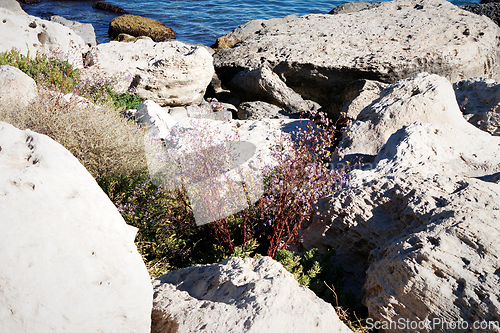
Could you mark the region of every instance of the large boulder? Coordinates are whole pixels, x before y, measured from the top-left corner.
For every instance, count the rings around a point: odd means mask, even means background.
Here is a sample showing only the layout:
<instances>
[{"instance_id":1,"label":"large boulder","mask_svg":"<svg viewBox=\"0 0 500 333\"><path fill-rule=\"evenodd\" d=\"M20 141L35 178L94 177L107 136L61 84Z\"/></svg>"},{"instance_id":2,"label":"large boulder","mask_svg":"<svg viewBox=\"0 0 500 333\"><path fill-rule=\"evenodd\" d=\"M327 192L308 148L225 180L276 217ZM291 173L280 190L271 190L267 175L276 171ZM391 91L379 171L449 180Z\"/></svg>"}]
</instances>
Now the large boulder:
<instances>
[{"instance_id":1,"label":"large boulder","mask_svg":"<svg viewBox=\"0 0 500 333\"><path fill-rule=\"evenodd\" d=\"M0 68L0 104L4 105L15 104L22 106L24 106L36 98L38 93L36 84L34 80L17 68L7 65L2 65Z\"/></svg>"},{"instance_id":2,"label":"large boulder","mask_svg":"<svg viewBox=\"0 0 500 333\"><path fill-rule=\"evenodd\" d=\"M38 52L48 54L55 55L62 59L68 60L73 65L77 67L82 67L82 53L86 50L86 45L82 38L72 30L57 23L48 21L32 16L20 14L16 14L8 10L0 8L0 52L9 51L14 48L18 49L22 54L27 55L28 51L32 57Z\"/></svg>"},{"instance_id":3,"label":"large boulder","mask_svg":"<svg viewBox=\"0 0 500 333\"><path fill-rule=\"evenodd\" d=\"M124 9L116 5L111 4L100 1L93 5L92 4L92 8L96 9L103 10L119 14L125 14L126 12Z\"/></svg>"},{"instance_id":4,"label":"large boulder","mask_svg":"<svg viewBox=\"0 0 500 333\"><path fill-rule=\"evenodd\" d=\"M58 23L73 30L78 35L81 37L89 48L97 45L95 33L94 29L92 24L85 24L75 21L68 20L60 16L55 15L50 17L50 21L53 22Z\"/></svg>"},{"instance_id":5,"label":"large boulder","mask_svg":"<svg viewBox=\"0 0 500 333\"><path fill-rule=\"evenodd\" d=\"M424 71L441 75L452 81L478 76L500 79L500 62L497 44L500 28L487 18L463 10L444 0L396 0L382 3L377 7L347 14L327 15L311 14L299 18L291 16L281 19L251 21L229 34L239 42L231 48L221 49L214 56L214 63L219 77L225 85L240 71L268 66L291 88L305 99L314 100L323 106L336 105L340 108L343 102L338 96L347 84L358 79L367 79L393 83Z\"/></svg>"},{"instance_id":6,"label":"large boulder","mask_svg":"<svg viewBox=\"0 0 500 333\"><path fill-rule=\"evenodd\" d=\"M162 106L175 106L201 103L205 92L212 79L214 73L213 60L209 52L202 46L197 46L177 41L171 41L156 43L149 39L141 39L134 42L128 43L112 42L99 45L91 50L86 59L86 64L91 67L85 70L85 75L90 77L97 72L103 73L107 76L115 76L122 89L133 88L141 98L153 100Z\"/></svg>"},{"instance_id":7,"label":"large boulder","mask_svg":"<svg viewBox=\"0 0 500 333\"><path fill-rule=\"evenodd\" d=\"M360 112L355 121L349 129L349 136L345 137L341 143L342 153L346 155L360 154L376 156L391 135L404 126L417 121L439 124L440 123L453 124L457 129L467 125L457 105L454 90L447 79L434 74L422 73L411 78L403 80L384 89L378 99Z\"/></svg>"},{"instance_id":8,"label":"large boulder","mask_svg":"<svg viewBox=\"0 0 500 333\"><path fill-rule=\"evenodd\" d=\"M500 85L494 79L476 78L455 82L454 87L457 101L465 118L477 127L494 135L500 136Z\"/></svg>"},{"instance_id":9,"label":"large boulder","mask_svg":"<svg viewBox=\"0 0 500 333\"><path fill-rule=\"evenodd\" d=\"M382 332L414 332L417 324L420 332L452 332L444 322L455 324L461 322L472 330L474 323L498 320L500 305L498 301L500 248L495 240L500 236L498 221L500 214L500 139L478 129L464 119L454 98L451 84L432 75L418 75L414 80L428 83L419 87L428 89L412 96L411 84L405 97L398 92L403 82L385 89L398 96L399 112L391 111L389 103L384 106L389 111L380 113L382 119L399 118L408 119L408 114L415 114L414 121L407 125L401 122L401 127L385 139L385 132L366 138L367 142L375 139L386 144L376 149L369 143L370 152L376 154L374 162L350 173L351 186L320 202L318 211L306 227L310 227L301 237L305 248L318 247L324 249L333 247L337 250L336 263L344 267L345 280L367 307L373 324L375 319ZM422 99L419 105L411 99L420 94L428 98L431 90L435 91L433 99ZM490 326L485 329L477 328L474 332L498 332L500 328ZM436 115L432 117L417 109L424 109ZM404 324L389 328L391 322Z\"/></svg>"},{"instance_id":10,"label":"large boulder","mask_svg":"<svg viewBox=\"0 0 500 333\"><path fill-rule=\"evenodd\" d=\"M279 76L275 73L267 66L264 66L255 70L246 70L239 73L228 83L228 87L233 94L246 101L253 101L258 100L268 102L284 108L289 113L298 113L305 112L314 107L314 103L305 101L300 95L291 89L281 80Z\"/></svg>"},{"instance_id":11,"label":"large boulder","mask_svg":"<svg viewBox=\"0 0 500 333\"><path fill-rule=\"evenodd\" d=\"M310 290L298 284L291 273L287 272L281 265L269 257L262 257L258 259L232 257L217 264L191 267L171 272L153 281L155 295L152 316L152 333L183 332L257 332L261 333L294 332L353 332L341 322L332 306L320 299Z\"/></svg>"},{"instance_id":12,"label":"large boulder","mask_svg":"<svg viewBox=\"0 0 500 333\"><path fill-rule=\"evenodd\" d=\"M136 37L143 36L149 37L155 41L160 42L176 38L176 34L172 28L166 26L161 22L151 19L139 16L126 14L115 18L110 22L109 29L109 35L113 38L117 36L121 33L125 33Z\"/></svg>"},{"instance_id":13,"label":"large boulder","mask_svg":"<svg viewBox=\"0 0 500 333\"><path fill-rule=\"evenodd\" d=\"M150 332L150 318L152 302L152 290L149 275L133 241L137 230L126 224L113 204L87 171L69 151L48 137L28 130L21 131L6 123L0 123L0 207L2 214L0 221L0 314L0 332Z\"/></svg>"}]
</instances>

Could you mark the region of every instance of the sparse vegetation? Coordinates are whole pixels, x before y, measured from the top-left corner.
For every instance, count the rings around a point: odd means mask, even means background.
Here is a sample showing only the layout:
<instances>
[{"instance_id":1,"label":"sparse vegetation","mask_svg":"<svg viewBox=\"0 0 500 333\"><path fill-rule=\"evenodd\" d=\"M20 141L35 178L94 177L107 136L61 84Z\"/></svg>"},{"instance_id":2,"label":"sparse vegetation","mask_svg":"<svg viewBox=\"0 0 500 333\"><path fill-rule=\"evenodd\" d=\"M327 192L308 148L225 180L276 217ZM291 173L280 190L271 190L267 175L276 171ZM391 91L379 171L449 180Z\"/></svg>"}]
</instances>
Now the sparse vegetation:
<instances>
[{"instance_id":1,"label":"sparse vegetation","mask_svg":"<svg viewBox=\"0 0 500 333\"><path fill-rule=\"evenodd\" d=\"M37 55L34 57L30 57L29 51L26 57L14 48L10 51L0 53L0 65L9 65L18 68L29 76L48 88L57 89L64 93L72 92L77 86L80 78L80 72L78 69L74 69L67 61L62 61L56 58L53 58L46 55Z\"/></svg>"},{"instance_id":2,"label":"sparse vegetation","mask_svg":"<svg viewBox=\"0 0 500 333\"><path fill-rule=\"evenodd\" d=\"M5 105L0 105L0 119L22 129L29 129L49 136L67 148L89 171L115 204L127 223L139 228L136 243L151 275L159 276L170 270L197 264L215 263L231 255L246 257L269 255L279 261L302 284L310 288L326 301L343 308L352 307L352 296L342 288L342 269L331 265L330 260L334 250L321 255L313 250L300 257L286 250L288 244L295 242L301 225L314 210L316 201L349 183L343 170L330 170L328 163L332 150L335 127L323 114L315 113L309 116L318 124L309 123L304 130L298 131L291 136L282 136L273 151L277 166L264 170L264 193L258 201L241 211L208 224L196 226L192 205L188 199L185 185L178 188L161 187L149 178L144 149L144 130L121 114L126 109L137 108L142 100L132 92L114 93L112 79L80 80L80 73L66 62L44 56L25 57L14 51L0 54L0 64L8 64L19 68L37 81L40 96L26 107ZM210 100L212 108L224 107L215 100ZM210 132L198 131L197 135L211 136ZM196 158L208 158L202 154L198 154ZM196 137L200 141L208 141L203 137ZM71 96L63 95L71 92Z\"/></svg>"},{"instance_id":3,"label":"sparse vegetation","mask_svg":"<svg viewBox=\"0 0 500 333\"><path fill-rule=\"evenodd\" d=\"M21 129L28 129L47 135L64 146L98 179L118 174L131 175L146 169L146 163L143 144L144 131L138 128L136 124L123 117L116 109L111 101L107 99L97 99L97 105L80 96L93 96L106 94L107 90L95 90L93 86L81 82L78 70L72 68L69 63L48 57L44 55L38 55L33 58L24 56L14 50L9 52L0 53L0 63L4 63L18 67L36 80L38 89L38 96L33 102L26 106L0 105L0 120L7 122ZM74 94L65 96L66 92L74 92ZM102 85L107 89L112 85Z\"/></svg>"}]
</instances>

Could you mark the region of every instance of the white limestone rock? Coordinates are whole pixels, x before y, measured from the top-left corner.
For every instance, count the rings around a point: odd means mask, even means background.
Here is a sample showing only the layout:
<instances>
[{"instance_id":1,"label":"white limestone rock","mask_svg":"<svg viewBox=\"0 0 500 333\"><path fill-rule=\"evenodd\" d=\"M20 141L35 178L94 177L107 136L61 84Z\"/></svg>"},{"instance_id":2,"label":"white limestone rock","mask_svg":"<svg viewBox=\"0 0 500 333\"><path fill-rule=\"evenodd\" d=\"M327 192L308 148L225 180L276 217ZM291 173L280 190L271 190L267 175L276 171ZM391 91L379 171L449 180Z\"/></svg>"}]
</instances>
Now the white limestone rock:
<instances>
[{"instance_id":1,"label":"white limestone rock","mask_svg":"<svg viewBox=\"0 0 500 333\"><path fill-rule=\"evenodd\" d=\"M152 290L149 275L133 241L137 230L126 224L115 207L93 178L71 153L48 137L28 130L21 131L6 123L0 123L0 230L0 332L149 332L152 301Z\"/></svg>"},{"instance_id":2,"label":"white limestone rock","mask_svg":"<svg viewBox=\"0 0 500 333\"><path fill-rule=\"evenodd\" d=\"M91 67L86 70L87 77L96 72L110 76L118 76L121 89L134 88L141 98L152 100L161 106L181 106L201 103L206 89L210 83L214 74L214 70L212 57L206 48L177 41L169 41L156 43L149 39L141 39L131 43L112 42L101 44L92 49L86 60L86 64Z\"/></svg>"},{"instance_id":3,"label":"white limestone rock","mask_svg":"<svg viewBox=\"0 0 500 333\"><path fill-rule=\"evenodd\" d=\"M389 85L378 81L366 80L357 80L348 85L345 89L342 94L343 105L341 110L347 118L355 120L361 111L379 98L382 90L386 88Z\"/></svg>"},{"instance_id":4,"label":"white limestone rock","mask_svg":"<svg viewBox=\"0 0 500 333\"><path fill-rule=\"evenodd\" d=\"M178 123L169 113L167 108L163 108L153 101L151 100L147 100L139 105L138 109L134 114L134 118L141 124L147 126L149 135L161 138L165 138L173 127Z\"/></svg>"},{"instance_id":5,"label":"white limestone rock","mask_svg":"<svg viewBox=\"0 0 500 333\"><path fill-rule=\"evenodd\" d=\"M460 112L452 86L448 80L435 74L422 73L401 81L388 87L381 92L379 99L361 111L341 142L342 152L346 155L362 154L376 156L391 135L404 126L417 121L438 124L450 124L461 130L468 131L470 127Z\"/></svg>"},{"instance_id":6,"label":"white limestone rock","mask_svg":"<svg viewBox=\"0 0 500 333\"><path fill-rule=\"evenodd\" d=\"M466 119L477 127L493 135L500 136L500 84L493 79L481 78L471 78L473 79L463 80L453 84L458 104Z\"/></svg>"},{"instance_id":7,"label":"white limestone rock","mask_svg":"<svg viewBox=\"0 0 500 333\"><path fill-rule=\"evenodd\" d=\"M216 51L214 62L220 80L226 85L239 71L268 66L292 89L306 99L314 100L324 107L332 103L343 104L337 97L348 83L358 79L366 79L392 83L425 71L443 76L453 82L471 77L481 76L500 80L500 59L497 50L497 41L500 34L500 28L488 18L465 11L445 0L396 0L382 3L378 7L352 13L332 15L311 14L300 17L287 17L282 19L260 20L245 24L245 29L240 29L237 38L240 42L233 47Z\"/></svg>"},{"instance_id":8,"label":"white limestone rock","mask_svg":"<svg viewBox=\"0 0 500 333\"><path fill-rule=\"evenodd\" d=\"M412 96L415 86L408 84L406 96L400 89L413 79L394 85L384 91L379 106L380 118L402 126L385 141L380 149L372 149L376 156L372 164L351 172L352 186L322 200L315 216L305 227L312 226L302 236L302 243L306 249L317 247L324 249L332 247L337 250L336 263L343 266L346 282L368 308L370 317L381 321L423 321L438 318L454 321L465 321L470 328L475 321L497 320L500 307L498 297L500 262L500 248L496 245L500 230L497 222L500 217L500 139L476 128L462 117L456 102L450 95L451 83L435 85L440 81L433 75L420 75L419 93ZM397 119L408 119L409 110L428 123L417 121L407 125ZM451 332L438 326L420 332ZM412 327L398 328L397 332L413 332ZM428 113L419 112L416 101L420 101L421 105ZM498 328L490 328L477 332L499 332ZM399 97L391 100L389 91ZM375 135L365 140L380 140ZM388 333L395 330L381 330Z\"/></svg>"},{"instance_id":9,"label":"white limestone rock","mask_svg":"<svg viewBox=\"0 0 500 333\"><path fill-rule=\"evenodd\" d=\"M22 8L19 1L13 0L0 0L0 8L3 8L8 10L16 14L27 15L27 14Z\"/></svg>"},{"instance_id":10,"label":"white limestone rock","mask_svg":"<svg viewBox=\"0 0 500 333\"><path fill-rule=\"evenodd\" d=\"M169 273L153 281L154 291L154 302L152 316L152 333L181 332L256 332L260 333L311 332L346 332L353 332L341 322L332 306L320 299L310 290L298 284L291 273L287 272L281 265L269 257L262 257L258 259L232 257L218 264L190 267Z\"/></svg>"},{"instance_id":11,"label":"white limestone rock","mask_svg":"<svg viewBox=\"0 0 500 333\"><path fill-rule=\"evenodd\" d=\"M17 68L7 65L2 65L0 68L0 103L3 105L15 105L25 106L29 104L29 102L33 100L37 97L38 93L36 84L34 80L26 74Z\"/></svg>"},{"instance_id":12,"label":"white limestone rock","mask_svg":"<svg viewBox=\"0 0 500 333\"><path fill-rule=\"evenodd\" d=\"M14 13L4 8L0 8L0 52L9 51L14 48L18 49L22 54L27 55L28 51L32 57L38 52L46 54L54 55L61 59L68 60L74 67L83 67L82 53L85 52L86 45L82 38L72 30L59 24L28 15Z\"/></svg>"},{"instance_id":13,"label":"white limestone rock","mask_svg":"<svg viewBox=\"0 0 500 333\"><path fill-rule=\"evenodd\" d=\"M50 21L53 22L58 23L71 29L77 33L84 41L89 48L97 45L95 33L94 29L92 24L84 24L76 21L72 21L60 16L56 15L50 17Z\"/></svg>"}]
</instances>

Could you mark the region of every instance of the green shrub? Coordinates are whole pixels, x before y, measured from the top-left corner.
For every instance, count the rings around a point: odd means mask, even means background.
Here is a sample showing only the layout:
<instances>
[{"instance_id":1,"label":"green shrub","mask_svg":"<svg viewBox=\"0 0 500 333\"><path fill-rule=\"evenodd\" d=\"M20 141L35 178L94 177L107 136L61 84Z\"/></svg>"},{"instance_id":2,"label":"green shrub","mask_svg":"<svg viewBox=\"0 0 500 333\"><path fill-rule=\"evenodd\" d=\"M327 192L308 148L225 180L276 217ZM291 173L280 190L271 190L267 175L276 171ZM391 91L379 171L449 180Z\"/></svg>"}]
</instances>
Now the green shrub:
<instances>
[{"instance_id":1,"label":"green shrub","mask_svg":"<svg viewBox=\"0 0 500 333\"><path fill-rule=\"evenodd\" d=\"M34 57L30 57L29 51L26 57L17 50L13 49L10 51L0 53L0 65L9 65L18 68L36 81L51 89L58 90L66 94L72 92L89 99L95 103L105 104L112 101L116 109L136 109L143 100L133 92L116 93L112 90L116 79L99 77L93 77L92 79L82 80L80 71L76 69L67 61L60 60L55 57L51 57L44 54L38 54Z\"/></svg>"},{"instance_id":2,"label":"green shrub","mask_svg":"<svg viewBox=\"0 0 500 333\"><path fill-rule=\"evenodd\" d=\"M123 93L119 94L118 94L111 92L110 95L113 101L116 108L121 110L136 109L140 106L139 105L144 101L137 95L127 91Z\"/></svg>"},{"instance_id":3,"label":"green shrub","mask_svg":"<svg viewBox=\"0 0 500 333\"><path fill-rule=\"evenodd\" d=\"M65 93L73 92L80 80L80 70L72 68L71 64L66 61L62 61L54 57L50 57L44 54L38 54L34 57L30 57L29 51L26 57L17 50L13 48L11 51L0 53L0 65L9 65L18 68L39 83L42 83L48 87L58 89Z\"/></svg>"},{"instance_id":4,"label":"green shrub","mask_svg":"<svg viewBox=\"0 0 500 333\"><path fill-rule=\"evenodd\" d=\"M305 253L303 257L297 256L294 255L294 252L286 250L280 250L277 254L275 260L281 263L286 270L293 274L295 279L302 285L309 287L311 283L311 281L317 278L322 269L318 261L312 260L317 250L311 250Z\"/></svg>"},{"instance_id":5,"label":"green shrub","mask_svg":"<svg viewBox=\"0 0 500 333\"><path fill-rule=\"evenodd\" d=\"M133 176L116 175L97 180L100 186L115 204L127 223L139 228L136 243L139 251L142 255L150 275L157 277L171 270L198 264L205 264L217 262L223 259L223 251L218 245L213 243L213 239L208 225L197 226L185 194L182 190L171 190L160 188L151 181L146 172Z\"/></svg>"},{"instance_id":6,"label":"green shrub","mask_svg":"<svg viewBox=\"0 0 500 333\"><path fill-rule=\"evenodd\" d=\"M353 310L356 304L354 295L351 290L344 290L343 271L340 266L333 266L331 260L335 255L335 250L333 249L319 255L317 249L312 249L301 256L295 255L293 251L283 250L278 251L275 260L281 263L286 270L293 274L294 278L302 285L306 286L314 292L318 297L331 304L336 310L341 320L355 332L368 332Z\"/></svg>"}]
</instances>

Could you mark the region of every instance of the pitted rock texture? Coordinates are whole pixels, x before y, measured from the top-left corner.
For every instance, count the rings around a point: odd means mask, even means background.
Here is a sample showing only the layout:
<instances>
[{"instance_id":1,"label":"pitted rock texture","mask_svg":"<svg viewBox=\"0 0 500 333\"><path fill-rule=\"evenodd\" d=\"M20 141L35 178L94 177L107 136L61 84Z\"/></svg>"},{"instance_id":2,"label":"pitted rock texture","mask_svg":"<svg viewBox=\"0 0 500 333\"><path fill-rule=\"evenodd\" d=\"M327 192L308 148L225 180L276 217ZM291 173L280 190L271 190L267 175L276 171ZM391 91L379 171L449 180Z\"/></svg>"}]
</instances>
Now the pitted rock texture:
<instances>
[{"instance_id":1,"label":"pitted rock texture","mask_svg":"<svg viewBox=\"0 0 500 333\"><path fill-rule=\"evenodd\" d=\"M16 48L25 56L29 51L30 55L34 55L38 52L47 54L56 55L60 58L68 61L73 65L77 67L82 67L82 54L86 49L86 45L82 38L72 30L57 23L44 20L18 12L14 13L6 9L0 8L0 52L10 51L11 49Z\"/></svg>"},{"instance_id":2,"label":"pitted rock texture","mask_svg":"<svg viewBox=\"0 0 500 333\"><path fill-rule=\"evenodd\" d=\"M152 333L181 332L257 332L261 333L298 332L344 332L353 332L340 321L333 307L319 298L310 290L298 284L290 273L285 270L279 263L268 257L262 257L258 259L232 257L217 264L201 266L197 265L169 273L153 281L154 297L152 321Z\"/></svg>"},{"instance_id":3,"label":"pitted rock texture","mask_svg":"<svg viewBox=\"0 0 500 333\"><path fill-rule=\"evenodd\" d=\"M205 92L212 79L214 72L212 57L204 47L192 45L178 41L171 41L156 43L149 39L141 39L129 43L111 42L99 45L91 50L91 54L87 56L86 61L88 67L85 74L91 78L93 73L103 73L107 76L116 76L122 89L134 88L139 96L145 100L150 99L162 106L180 106L201 103Z\"/></svg>"},{"instance_id":4,"label":"pitted rock texture","mask_svg":"<svg viewBox=\"0 0 500 333\"><path fill-rule=\"evenodd\" d=\"M321 201L319 209L302 237L302 243L306 249L317 247L325 249L334 247L337 251L336 260L344 269L345 280L367 307L371 319L383 321L412 321L421 322L438 318L456 322L463 321L472 329L474 321L493 321L499 318L500 304L498 297L500 262L500 248L496 241L500 235L500 139L476 128L462 117L455 100L451 101L445 118L438 116L444 101L449 99L450 82L447 89L437 87L435 75L419 76L422 83L427 81L428 92L434 90L434 101L439 107L435 109L428 103L426 109L438 115L404 125L390 136L375 156L373 163L351 172L352 185ZM456 332L439 326L431 326L418 332ZM400 107L400 113L392 112L394 119L407 117L409 109ZM380 332L415 332L410 327L382 330ZM479 328L477 332L500 332L499 327ZM404 104L413 98L410 88L406 97L401 95L399 99ZM391 110L390 102L384 108Z\"/></svg>"},{"instance_id":5,"label":"pitted rock texture","mask_svg":"<svg viewBox=\"0 0 500 333\"><path fill-rule=\"evenodd\" d=\"M386 88L389 85L378 81L364 80L357 80L347 85L340 98L344 101L341 112L343 112L348 119L356 119L362 110L379 98L382 90Z\"/></svg>"},{"instance_id":6,"label":"pitted rock texture","mask_svg":"<svg viewBox=\"0 0 500 333\"><path fill-rule=\"evenodd\" d=\"M493 135L500 136L500 85L494 79L478 78L472 78L472 79L455 82L454 87L457 101L464 116L468 121L477 127Z\"/></svg>"},{"instance_id":7,"label":"pitted rock texture","mask_svg":"<svg viewBox=\"0 0 500 333\"><path fill-rule=\"evenodd\" d=\"M214 63L220 79L226 84L241 70L261 68L266 63L291 88L305 99L313 100L324 106L333 103L343 103L337 99L347 83L360 79L366 79L392 83L424 71L444 76L452 82L471 77L480 76L500 79L498 44L499 45L500 28L489 19L463 10L444 0L396 0L382 3L379 7L347 14L327 15L311 14L299 18L291 16L281 19L252 21L230 33L240 42L231 48L219 50L214 56Z\"/></svg>"},{"instance_id":8,"label":"pitted rock texture","mask_svg":"<svg viewBox=\"0 0 500 333\"><path fill-rule=\"evenodd\" d=\"M462 6L460 7L463 9L479 15L483 15L489 18L493 21L498 25L500 25L500 3L496 2L490 2L488 3L479 3L475 4L475 3Z\"/></svg>"}]
</instances>

